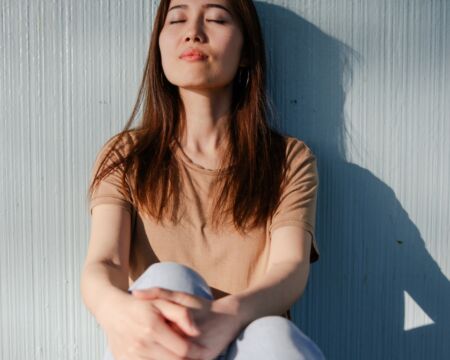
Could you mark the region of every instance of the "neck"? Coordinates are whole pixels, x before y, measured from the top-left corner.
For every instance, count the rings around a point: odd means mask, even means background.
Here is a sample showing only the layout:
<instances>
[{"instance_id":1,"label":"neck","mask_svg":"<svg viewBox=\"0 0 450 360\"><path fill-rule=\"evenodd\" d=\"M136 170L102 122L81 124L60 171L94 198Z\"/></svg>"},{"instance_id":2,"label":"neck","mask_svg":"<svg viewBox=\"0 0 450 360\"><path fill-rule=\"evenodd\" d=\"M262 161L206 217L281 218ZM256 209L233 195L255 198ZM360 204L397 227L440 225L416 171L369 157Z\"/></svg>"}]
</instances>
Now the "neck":
<instances>
[{"instance_id":1,"label":"neck","mask_svg":"<svg viewBox=\"0 0 450 360\"><path fill-rule=\"evenodd\" d=\"M192 153L196 153L202 155L213 155L218 153L228 141L229 113L231 101L231 88L227 87L225 88L203 91L193 89L179 88L179 92L183 103L184 112L181 118L181 132L179 142L184 149L188 149Z\"/></svg>"}]
</instances>

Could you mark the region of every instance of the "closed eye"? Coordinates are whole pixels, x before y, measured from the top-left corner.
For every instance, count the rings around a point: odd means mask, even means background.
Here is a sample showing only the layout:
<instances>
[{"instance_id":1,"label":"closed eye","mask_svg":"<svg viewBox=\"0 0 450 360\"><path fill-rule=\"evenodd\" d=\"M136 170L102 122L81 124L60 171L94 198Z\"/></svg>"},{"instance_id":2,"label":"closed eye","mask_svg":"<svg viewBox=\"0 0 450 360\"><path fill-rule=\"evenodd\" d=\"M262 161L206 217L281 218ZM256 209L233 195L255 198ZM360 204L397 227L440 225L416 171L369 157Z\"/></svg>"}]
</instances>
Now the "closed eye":
<instances>
[{"instance_id":1,"label":"closed eye","mask_svg":"<svg viewBox=\"0 0 450 360\"><path fill-rule=\"evenodd\" d=\"M226 21L220 20L206 20L209 21L216 22L222 24L226 23ZM178 21L174 21L168 22L171 24L179 23L184 22L185 22L184 20L180 20Z\"/></svg>"}]
</instances>

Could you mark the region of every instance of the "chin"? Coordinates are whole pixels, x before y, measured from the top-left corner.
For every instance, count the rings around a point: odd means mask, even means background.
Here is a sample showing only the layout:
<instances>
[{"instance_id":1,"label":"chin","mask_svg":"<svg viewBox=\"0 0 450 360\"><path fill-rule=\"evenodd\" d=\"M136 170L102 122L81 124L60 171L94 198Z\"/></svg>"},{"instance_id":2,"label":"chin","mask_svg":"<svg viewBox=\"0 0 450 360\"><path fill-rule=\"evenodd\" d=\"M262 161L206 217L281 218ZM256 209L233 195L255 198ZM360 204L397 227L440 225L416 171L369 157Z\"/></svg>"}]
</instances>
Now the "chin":
<instances>
[{"instance_id":1,"label":"chin","mask_svg":"<svg viewBox=\"0 0 450 360\"><path fill-rule=\"evenodd\" d=\"M180 88L192 90L207 90L215 88L215 86L211 84L205 83L207 82L204 82L200 83L180 83L175 85L179 87Z\"/></svg>"}]
</instances>

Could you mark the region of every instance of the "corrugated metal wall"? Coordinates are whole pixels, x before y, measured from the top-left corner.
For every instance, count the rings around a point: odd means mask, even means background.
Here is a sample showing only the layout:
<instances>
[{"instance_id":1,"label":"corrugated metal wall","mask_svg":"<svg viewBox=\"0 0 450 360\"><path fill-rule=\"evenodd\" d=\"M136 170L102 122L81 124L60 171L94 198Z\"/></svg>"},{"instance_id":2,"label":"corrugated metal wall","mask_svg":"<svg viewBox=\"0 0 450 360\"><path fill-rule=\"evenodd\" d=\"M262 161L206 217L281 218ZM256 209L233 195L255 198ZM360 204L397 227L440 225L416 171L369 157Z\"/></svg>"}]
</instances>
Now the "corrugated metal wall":
<instances>
[{"instance_id":1,"label":"corrugated metal wall","mask_svg":"<svg viewBox=\"0 0 450 360\"><path fill-rule=\"evenodd\" d=\"M264 28L270 69L269 87L285 131L306 141L319 159L320 184L317 235L322 258L312 266L306 293L293 309L296 324L319 345L328 359L443 359L449 357L450 345L449 226L450 172L450 3L445 0L383 0L297 1L255 2ZM80 272L88 244L89 218L85 196L89 173L95 154L106 139L123 128L136 98L156 6L152 1L66 1L0 0L0 55L1 188L0 316L1 320L0 359L101 359L105 343L102 331L82 303L79 290Z\"/></svg>"}]
</instances>

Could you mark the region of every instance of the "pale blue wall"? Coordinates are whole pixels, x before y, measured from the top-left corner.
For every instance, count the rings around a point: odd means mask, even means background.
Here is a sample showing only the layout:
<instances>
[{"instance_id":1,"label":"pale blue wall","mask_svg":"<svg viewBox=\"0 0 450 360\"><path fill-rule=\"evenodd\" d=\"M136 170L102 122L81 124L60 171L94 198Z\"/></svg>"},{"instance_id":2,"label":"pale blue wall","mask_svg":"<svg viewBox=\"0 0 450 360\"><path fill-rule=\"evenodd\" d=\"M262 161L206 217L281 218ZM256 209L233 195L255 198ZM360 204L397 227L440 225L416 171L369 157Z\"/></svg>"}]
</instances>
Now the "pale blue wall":
<instances>
[{"instance_id":1,"label":"pale blue wall","mask_svg":"<svg viewBox=\"0 0 450 360\"><path fill-rule=\"evenodd\" d=\"M449 1L376 0L300 1L256 2L263 25L270 69L269 89L285 131L306 141L318 157L320 181L317 234L321 257L312 267L305 295L293 309L296 324L320 346L328 359L446 359L450 350L449 222L450 136L450 7ZM105 345L103 333L82 303L79 291L79 277L88 242L89 220L85 195L91 164L101 144L124 125L136 96L147 48L154 5L151 1L66 1L0 0L0 110L1 135L0 225L2 232L0 259L0 359L100 359Z\"/></svg>"}]
</instances>

